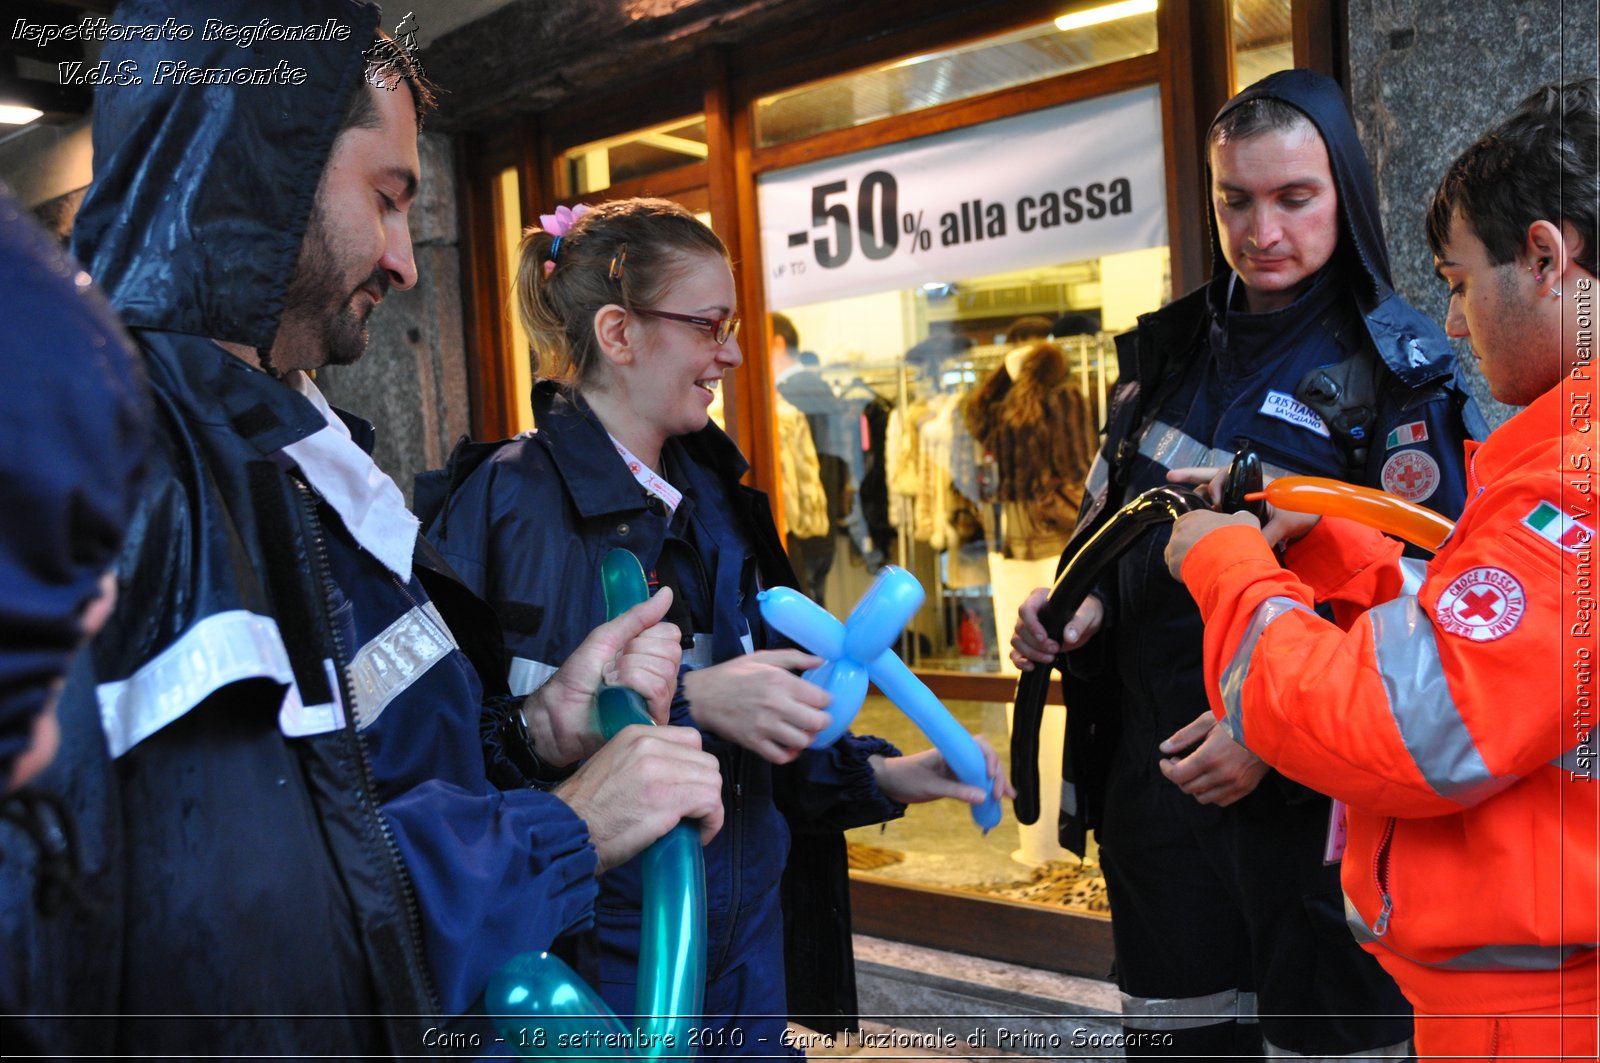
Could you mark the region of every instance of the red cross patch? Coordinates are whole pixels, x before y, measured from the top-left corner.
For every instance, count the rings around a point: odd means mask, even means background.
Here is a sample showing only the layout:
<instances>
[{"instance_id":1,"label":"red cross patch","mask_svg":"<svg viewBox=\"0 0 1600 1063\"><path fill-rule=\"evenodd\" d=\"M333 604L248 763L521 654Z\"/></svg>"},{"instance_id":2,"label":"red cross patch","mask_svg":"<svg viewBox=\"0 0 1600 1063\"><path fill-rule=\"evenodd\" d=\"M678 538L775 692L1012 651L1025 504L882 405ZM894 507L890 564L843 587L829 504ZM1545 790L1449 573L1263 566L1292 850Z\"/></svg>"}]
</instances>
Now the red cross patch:
<instances>
[{"instance_id":1,"label":"red cross patch","mask_svg":"<svg viewBox=\"0 0 1600 1063\"><path fill-rule=\"evenodd\" d=\"M1493 567L1480 567L1468 571L1457 577L1441 594L1435 608L1435 617L1440 628L1446 632L1475 641L1491 641L1506 636L1519 625L1526 611L1526 595L1520 582L1506 570Z\"/></svg>"},{"instance_id":2,"label":"red cross patch","mask_svg":"<svg viewBox=\"0 0 1600 1063\"><path fill-rule=\"evenodd\" d=\"M1381 482L1386 491L1408 501L1421 502L1432 495L1440 482L1439 466L1432 456L1423 451L1415 449L1404 449L1396 452L1387 459L1381 471Z\"/></svg>"}]
</instances>

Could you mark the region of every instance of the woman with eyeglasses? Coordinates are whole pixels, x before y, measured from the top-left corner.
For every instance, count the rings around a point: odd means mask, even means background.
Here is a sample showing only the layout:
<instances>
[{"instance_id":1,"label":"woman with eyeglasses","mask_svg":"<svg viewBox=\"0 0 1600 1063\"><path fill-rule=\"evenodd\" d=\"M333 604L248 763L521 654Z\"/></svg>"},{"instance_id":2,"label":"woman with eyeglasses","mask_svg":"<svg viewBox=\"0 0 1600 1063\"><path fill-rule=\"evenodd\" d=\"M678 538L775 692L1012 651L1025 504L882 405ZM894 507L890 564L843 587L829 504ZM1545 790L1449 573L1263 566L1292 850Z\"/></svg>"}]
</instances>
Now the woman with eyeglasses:
<instances>
[{"instance_id":1,"label":"woman with eyeglasses","mask_svg":"<svg viewBox=\"0 0 1600 1063\"><path fill-rule=\"evenodd\" d=\"M724 781L725 823L707 847L707 979L701 1055L772 1055L792 1051L785 1015L826 1033L856 1024L843 830L899 816L907 803L949 796L976 805L985 795L952 779L936 749L904 757L882 739L847 734L827 750L805 748L827 721L827 695L794 673L822 662L793 648L777 648L756 607L761 587L796 584L764 495L738 483L749 464L707 413L715 391L741 363L735 288L726 249L715 234L676 203L633 198L548 216L523 240L515 296L542 375L532 394L537 431L504 444L457 453L452 490L428 535L462 576L496 608L505 629L512 689L520 695L537 687L605 615L598 566L609 549L625 546L639 557L652 585L674 589L672 620L682 632L683 664L669 722L697 728L705 749L718 757ZM632 1013L639 951L640 877L636 862L602 871L597 912L600 993L620 1016Z\"/></svg>"}]
</instances>

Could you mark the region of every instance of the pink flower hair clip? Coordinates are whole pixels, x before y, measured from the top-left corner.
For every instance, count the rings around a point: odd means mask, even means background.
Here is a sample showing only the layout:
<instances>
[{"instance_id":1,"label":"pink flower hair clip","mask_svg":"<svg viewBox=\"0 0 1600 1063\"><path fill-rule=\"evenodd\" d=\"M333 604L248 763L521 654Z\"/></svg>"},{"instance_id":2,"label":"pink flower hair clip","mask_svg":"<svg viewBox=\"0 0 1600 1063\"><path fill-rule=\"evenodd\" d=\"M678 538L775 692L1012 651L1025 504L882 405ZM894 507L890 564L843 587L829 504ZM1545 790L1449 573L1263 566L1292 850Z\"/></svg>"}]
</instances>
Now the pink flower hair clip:
<instances>
[{"instance_id":1,"label":"pink flower hair clip","mask_svg":"<svg viewBox=\"0 0 1600 1063\"><path fill-rule=\"evenodd\" d=\"M591 208L583 203L572 208L559 204L553 214L543 214L539 216L541 228L554 236L549 255L544 264L544 274L547 278L554 271L560 247L565 237L583 216L590 212Z\"/></svg>"}]
</instances>

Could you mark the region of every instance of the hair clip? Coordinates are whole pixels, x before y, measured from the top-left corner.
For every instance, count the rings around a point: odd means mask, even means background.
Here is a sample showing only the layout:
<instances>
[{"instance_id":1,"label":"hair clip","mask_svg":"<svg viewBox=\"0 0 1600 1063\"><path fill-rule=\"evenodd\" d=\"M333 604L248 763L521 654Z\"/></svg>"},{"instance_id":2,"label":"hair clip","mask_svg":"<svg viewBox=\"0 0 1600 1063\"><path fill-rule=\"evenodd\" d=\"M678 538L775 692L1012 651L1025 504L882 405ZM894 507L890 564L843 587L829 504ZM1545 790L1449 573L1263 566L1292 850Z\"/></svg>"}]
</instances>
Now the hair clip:
<instances>
[{"instance_id":1,"label":"hair clip","mask_svg":"<svg viewBox=\"0 0 1600 1063\"><path fill-rule=\"evenodd\" d=\"M611 259L608 274L611 281L620 281L623 276L627 254L626 244L620 246Z\"/></svg>"}]
</instances>

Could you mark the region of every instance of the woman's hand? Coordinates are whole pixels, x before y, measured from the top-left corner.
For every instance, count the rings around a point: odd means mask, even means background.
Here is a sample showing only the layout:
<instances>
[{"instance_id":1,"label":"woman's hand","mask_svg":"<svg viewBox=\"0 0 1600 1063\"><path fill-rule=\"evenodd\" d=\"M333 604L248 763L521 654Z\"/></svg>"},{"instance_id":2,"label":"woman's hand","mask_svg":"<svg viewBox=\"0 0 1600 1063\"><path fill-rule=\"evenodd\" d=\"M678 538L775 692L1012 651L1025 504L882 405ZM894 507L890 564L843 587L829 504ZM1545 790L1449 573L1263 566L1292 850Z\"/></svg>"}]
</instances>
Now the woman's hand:
<instances>
[{"instance_id":1,"label":"woman's hand","mask_svg":"<svg viewBox=\"0 0 1600 1063\"><path fill-rule=\"evenodd\" d=\"M698 726L750 750L775 765L792 762L830 721L825 710L831 699L825 690L799 677L796 672L822 665L822 659L797 650L760 650L709 667L686 672L681 681L692 719Z\"/></svg>"},{"instance_id":2,"label":"woman's hand","mask_svg":"<svg viewBox=\"0 0 1600 1063\"><path fill-rule=\"evenodd\" d=\"M950 798L975 806L981 804L988 796L983 789L962 783L951 770L938 749L931 748L915 754L895 757L873 756L869 758L874 770L877 784L885 795L900 804L913 804L944 798ZM1012 799L1017 793L1001 769L999 755L983 736L975 736L975 740L984 755L986 776L994 779L994 793L997 798Z\"/></svg>"}]
</instances>

